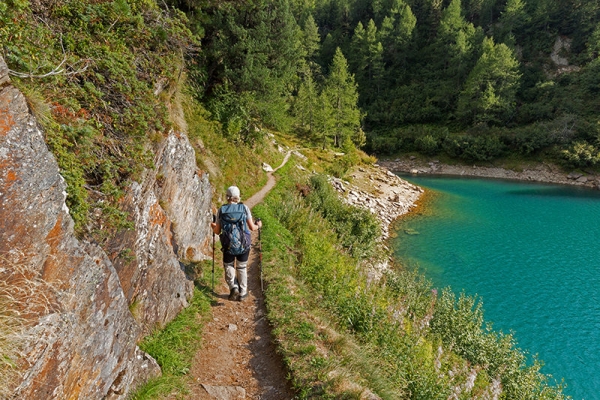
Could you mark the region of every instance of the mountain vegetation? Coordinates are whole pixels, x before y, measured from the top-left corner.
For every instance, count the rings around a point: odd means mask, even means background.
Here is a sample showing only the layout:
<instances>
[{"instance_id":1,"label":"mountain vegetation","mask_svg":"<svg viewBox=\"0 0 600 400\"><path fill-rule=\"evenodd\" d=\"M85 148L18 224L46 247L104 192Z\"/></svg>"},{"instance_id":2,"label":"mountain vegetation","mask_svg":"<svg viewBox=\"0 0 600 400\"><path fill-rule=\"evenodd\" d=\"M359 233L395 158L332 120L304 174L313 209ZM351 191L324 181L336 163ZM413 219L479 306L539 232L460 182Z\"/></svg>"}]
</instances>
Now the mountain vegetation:
<instances>
[{"instance_id":1,"label":"mountain vegetation","mask_svg":"<svg viewBox=\"0 0 600 400\"><path fill-rule=\"evenodd\" d=\"M118 207L127 186L153 164L151 150L171 128L186 130L196 147L199 166L219 171L210 177L218 190L236 179L247 193L260 186L262 177L254 153L268 161L277 159L266 142L267 132L283 132L284 141L312 149L309 168L342 178L354 166L374 161L358 149L384 156L410 151L468 161L488 161L508 156L548 158L576 168L594 167L600 160L600 126L597 111L600 107L600 1L548 0L174 0L54 1L0 0L0 52L8 64L14 83L25 93L68 184L67 202L79 235L100 243L131 226L130 217ZM506 399L562 399L561 387L539 372L540 362L530 362L511 337L494 331L484 320L480 302L447 291L437 294L422 277L402 270L372 284L360 267L379 251L371 246L377 225L364 214L340 205L322 177L309 178L289 167L280 172L281 183L257 212L265 220L265 252L269 266L269 317L301 398L354 398L358 389L342 384L346 380L358 382L383 398L446 399L458 390L457 398L482 398L501 387ZM297 193L296 184L309 186L311 195L304 199Z\"/></svg>"}]
</instances>

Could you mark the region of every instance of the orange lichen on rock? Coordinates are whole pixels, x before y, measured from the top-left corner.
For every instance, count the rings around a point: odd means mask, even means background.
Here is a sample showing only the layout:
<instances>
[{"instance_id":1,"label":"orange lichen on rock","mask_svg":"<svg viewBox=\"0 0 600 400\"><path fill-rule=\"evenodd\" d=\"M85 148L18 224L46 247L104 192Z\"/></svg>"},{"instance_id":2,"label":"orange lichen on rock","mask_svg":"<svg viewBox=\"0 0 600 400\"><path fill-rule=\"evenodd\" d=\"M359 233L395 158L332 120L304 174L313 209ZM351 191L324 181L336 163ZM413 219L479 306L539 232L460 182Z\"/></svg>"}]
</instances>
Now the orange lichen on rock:
<instances>
[{"instance_id":1,"label":"orange lichen on rock","mask_svg":"<svg viewBox=\"0 0 600 400\"><path fill-rule=\"evenodd\" d=\"M15 122L12 115L8 112L8 107L3 107L1 108L0 109L0 136L6 136L7 134L10 130L15 124Z\"/></svg>"},{"instance_id":2,"label":"orange lichen on rock","mask_svg":"<svg viewBox=\"0 0 600 400\"><path fill-rule=\"evenodd\" d=\"M167 217L164 211L158 203L154 203L151 207L149 212L150 220L151 225L163 225L167 221Z\"/></svg>"}]
</instances>

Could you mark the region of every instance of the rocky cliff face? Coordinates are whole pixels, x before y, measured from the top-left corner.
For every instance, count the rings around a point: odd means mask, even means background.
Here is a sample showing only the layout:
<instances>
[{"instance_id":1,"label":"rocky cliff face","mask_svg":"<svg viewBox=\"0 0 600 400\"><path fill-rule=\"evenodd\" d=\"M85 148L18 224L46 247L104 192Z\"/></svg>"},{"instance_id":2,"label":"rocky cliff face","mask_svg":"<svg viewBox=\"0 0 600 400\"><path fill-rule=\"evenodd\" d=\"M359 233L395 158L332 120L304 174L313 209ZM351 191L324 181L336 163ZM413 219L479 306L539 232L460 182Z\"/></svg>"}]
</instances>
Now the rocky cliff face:
<instances>
[{"instance_id":1,"label":"rocky cliff face","mask_svg":"<svg viewBox=\"0 0 600 400\"><path fill-rule=\"evenodd\" d=\"M15 391L15 398L40 399L124 399L136 383L160 372L156 362L137 348L138 340L153 327L168 322L186 305L193 289L193 283L185 274L183 263L202 260L209 240L210 204L212 192L207 175L196 170L194 151L183 134L171 133L156 152L155 169L147 172L141 182L132 184L124 205L135 216L135 229L115 237L105 249L77 239L73 232L73 223L65 204L66 187L54 158L45 145L44 138L21 93L11 85L4 61L0 57L0 265L0 279L10 280L13 266L25 265L29 278L45 282L36 289L21 294L21 302L28 302L28 296L47 299L46 306L25 315L30 322L29 334L24 337L24 355L20 366L24 372L23 379ZM122 258L125 248L136 257Z\"/></svg>"}]
</instances>

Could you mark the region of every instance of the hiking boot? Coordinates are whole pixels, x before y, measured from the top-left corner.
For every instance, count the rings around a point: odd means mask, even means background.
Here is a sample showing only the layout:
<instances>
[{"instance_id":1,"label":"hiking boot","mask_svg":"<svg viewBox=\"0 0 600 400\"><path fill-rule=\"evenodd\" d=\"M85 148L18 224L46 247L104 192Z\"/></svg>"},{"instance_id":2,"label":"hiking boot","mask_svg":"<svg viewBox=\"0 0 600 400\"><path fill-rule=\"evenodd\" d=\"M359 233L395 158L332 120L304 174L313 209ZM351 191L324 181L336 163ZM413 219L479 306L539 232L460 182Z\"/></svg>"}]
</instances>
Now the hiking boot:
<instances>
[{"instance_id":1,"label":"hiking boot","mask_svg":"<svg viewBox=\"0 0 600 400\"><path fill-rule=\"evenodd\" d=\"M243 302L247 297L248 295L247 293L243 295L239 295L237 299L239 302Z\"/></svg>"},{"instance_id":2,"label":"hiking boot","mask_svg":"<svg viewBox=\"0 0 600 400\"><path fill-rule=\"evenodd\" d=\"M239 292L238 288L234 288L230 290L230 295L229 293L228 299L232 301L237 300L239 300Z\"/></svg>"}]
</instances>

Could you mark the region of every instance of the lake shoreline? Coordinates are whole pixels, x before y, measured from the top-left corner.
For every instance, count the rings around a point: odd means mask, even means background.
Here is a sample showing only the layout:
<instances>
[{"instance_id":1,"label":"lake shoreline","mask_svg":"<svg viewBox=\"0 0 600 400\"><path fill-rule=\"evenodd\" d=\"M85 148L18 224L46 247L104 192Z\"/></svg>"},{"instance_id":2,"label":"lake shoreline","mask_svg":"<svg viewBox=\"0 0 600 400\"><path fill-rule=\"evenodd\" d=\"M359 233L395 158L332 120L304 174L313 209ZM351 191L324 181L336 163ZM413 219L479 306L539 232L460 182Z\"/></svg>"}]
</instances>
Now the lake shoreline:
<instances>
[{"instance_id":1,"label":"lake shoreline","mask_svg":"<svg viewBox=\"0 0 600 400\"><path fill-rule=\"evenodd\" d=\"M563 171L555 165L548 163L544 163L529 165L519 171L498 167L489 167L473 165L450 165L441 163L437 160L425 161L409 158L407 159L383 160L378 161L379 166L395 173L404 173L416 175L422 174L435 175L463 176L536 182L551 183L586 187L598 190L600 190L600 176L593 174L578 172L573 172L567 173Z\"/></svg>"}]
</instances>

